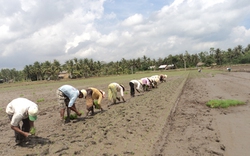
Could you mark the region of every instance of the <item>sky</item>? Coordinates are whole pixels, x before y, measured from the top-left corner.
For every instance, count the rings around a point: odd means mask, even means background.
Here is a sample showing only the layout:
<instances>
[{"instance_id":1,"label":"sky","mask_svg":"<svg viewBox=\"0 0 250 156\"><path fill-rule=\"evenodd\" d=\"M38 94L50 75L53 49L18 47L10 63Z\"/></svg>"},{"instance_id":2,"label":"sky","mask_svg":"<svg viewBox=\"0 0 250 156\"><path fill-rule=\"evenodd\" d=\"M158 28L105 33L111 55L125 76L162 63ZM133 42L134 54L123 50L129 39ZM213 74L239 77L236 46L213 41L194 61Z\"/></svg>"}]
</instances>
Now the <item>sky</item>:
<instances>
[{"instance_id":1,"label":"sky","mask_svg":"<svg viewBox=\"0 0 250 156\"><path fill-rule=\"evenodd\" d=\"M75 58L82 59L86 58L104 62L119 61L122 59L136 59L145 56L153 59L164 58L170 55L176 55L183 54L186 50L190 54L196 54L204 51L208 51L212 48L224 50L241 45L245 48L250 42L250 2L247 0L0 0L0 69L10 68L11 69L23 70L26 65L32 65L37 61L41 63L47 61L52 62L57 59L62 65L68 60Z\"/></svg>"}]
</instances>

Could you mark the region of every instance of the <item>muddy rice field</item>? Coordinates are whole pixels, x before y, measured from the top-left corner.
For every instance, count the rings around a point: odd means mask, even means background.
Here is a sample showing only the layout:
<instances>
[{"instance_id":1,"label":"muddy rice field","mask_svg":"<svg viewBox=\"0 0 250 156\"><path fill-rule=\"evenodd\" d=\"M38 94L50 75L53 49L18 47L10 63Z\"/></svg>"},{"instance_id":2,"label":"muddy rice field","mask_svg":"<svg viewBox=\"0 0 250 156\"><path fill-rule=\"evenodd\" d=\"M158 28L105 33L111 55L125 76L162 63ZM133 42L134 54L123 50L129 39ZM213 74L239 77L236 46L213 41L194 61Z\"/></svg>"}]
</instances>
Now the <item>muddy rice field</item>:
<instances>
[{"instance_id":1,"label":"muddy rice field","mask_svg":"<svg viewBox=\"0 0 250 156\"><path fill-rule=\"evenodd\" d=\"M143 93L136 93L136 97L130 97L129 90L129 81L132 79L138 79L143 77L155 75L155 73L144 73L144 75L137 74L133 76L123 76L74 80L65 80L44 82L28 82L8 84L0 84L0 93L1 97L0 102L0 155L35 156L49 155L62 156L72 156L76 155L87 156L212 156L233 156L237 155L242 156L250 156L250 75L249 68L243 70L240 66L236 71L233 67L231 73L224 70L202 70L201 74L197 70L187 71L175 71L171 72L161 71L168 76L167 81L155 88ZM125 96L126 103L122 102L108 107L109 102L107 98L103 99L102 104L105 111L101 112L95 108L95 115L86 117L85 116L85 99L77 99L76 106L84 115L64 125L60 123L59 109L56 96L56 89L65 84L69 84L79 89L84 89L88 87L94 87L108 92L107 87L110 82L122 83L126 87ZM25 97L37 103L39 107L38 120L34 122L37 130L36 135L20 145L15 145L14 133L10 126L10 122L5 112L6 105L13 99L19 97ZM206 102L213 99L232 99L244 101L245 105L226 108L210 108L206 106Z\"/></svg>"}]
</instances>

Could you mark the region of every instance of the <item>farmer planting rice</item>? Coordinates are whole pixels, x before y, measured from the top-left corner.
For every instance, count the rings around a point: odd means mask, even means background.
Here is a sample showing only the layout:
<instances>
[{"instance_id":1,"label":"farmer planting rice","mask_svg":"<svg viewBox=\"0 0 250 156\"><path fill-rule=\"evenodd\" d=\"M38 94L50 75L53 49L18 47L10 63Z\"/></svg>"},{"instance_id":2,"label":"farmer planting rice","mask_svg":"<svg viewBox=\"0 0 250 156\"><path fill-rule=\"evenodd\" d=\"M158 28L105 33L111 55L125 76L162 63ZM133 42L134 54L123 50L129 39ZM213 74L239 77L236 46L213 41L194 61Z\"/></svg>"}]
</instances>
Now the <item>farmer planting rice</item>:
<instances>
[{"instance_id":1,"label":"farmer planting rice","mask_svg":"<svg viewBox=\"0 0 250 156\"><path fill-rule=\"evenodd\" d=\"M91 87L91 88L81 90L85 96L86 102L86 107L87 111L86 115L87 117L89 113L91 110L91 115L94 115L94 105L96 109L101 109L99 110L103 111L103 109L101 105L101 102L102 100L105 96L105 92L101 90L94 88Z\"/></svg>"},{"instance_id":2,"label":"farmer planting rice","mask_svg":"<svg viewBox=\"0 0 250 156\"><path fill-rule=\"evenodd\" d=\"M110 101L113 101L113 104L116 104L116 100L120 101L122 97L123 102L126 102L123 96L124 96L125 87L121 84L115 83L116 82L112 83L108 85L108 97ZM118 97L117 92L120 92L121 97Z\"/></svg>"},{"instance_id":3,"label":"farmer planting rice","mask_svg":"<svg viewBox=\"0 0 250 156\"><path fill-rule=\"evenodd\" d=\"M139 80L139 83L140 81L143 87L143 90L146 91L148 91L149 88L152 88L153 85L151 81L147 78L143 78Z\"/></svg>"},{"instance_id":4,"label":"farmer planting rice","mask_svg":"<svg viewBox=\"0 0 250 156\"><path fill-rule=\"evenodd\" d=\"M152 76L148 78L151 82L153 84L153 88L157 88L160 81L159 76Z\"/></svg>"},{"instance_id":5,"label":"farmer planting rice","mask_svg":"<svg viewBox=\"0 0 250 156\"><path fill-rule=\"evenodd\" d=\"M135 95L135 89L139 94L142 90L143 92L142 84L137 80L132 80L129 82L130 88L130 94L133 98Z\"/></svg>"},{"instance_id":6,"label":"farmer planting rice","mask_svg":"<svg viewBox=\"0 0 250 156\"><path fill-rule=\"evenodd\" d=\"M78 98L83 98L84 94L79 90L73 87L73 86L68 85L64 85L59 88L58 89L56 92L60 108L60 115L62 123L69 122L70 120L70 110L74 111L79 117L80 115L81 117L82 113L78 112L75 105L75 102L78 96ZM64 120L64 116L65 110L67 107L67 115L66 120Z\"/></svg>"},{"instance_id":7,"label":"farmer planting rice","mask_svg":"<svg viewBox=\"0 0 250 156\"><path fill-rule=\"evenodd\" d=\"M159 76L160 82L166 82L167 76L168 75L164 75L162 74L160 75Z\"/></svg>"},{"instance_id":8,"label":"farmer planting rice","mask_svg":"<svg viewBox=\"0 0 250 156\"><path fill-rule=\"evenodd\" d=\"M14 130L15 134L15 141L18 145L19 144L26 140L24 139L34 134L35 134L34 123L34 122L37 118L38 108L37 104L25 98L16 98L9 103L6 108L6 113L7 113L10 120L11 128L12 129ZM20 123L22 120L22 125L20 128Z\"/></svg>"}]
</instances>

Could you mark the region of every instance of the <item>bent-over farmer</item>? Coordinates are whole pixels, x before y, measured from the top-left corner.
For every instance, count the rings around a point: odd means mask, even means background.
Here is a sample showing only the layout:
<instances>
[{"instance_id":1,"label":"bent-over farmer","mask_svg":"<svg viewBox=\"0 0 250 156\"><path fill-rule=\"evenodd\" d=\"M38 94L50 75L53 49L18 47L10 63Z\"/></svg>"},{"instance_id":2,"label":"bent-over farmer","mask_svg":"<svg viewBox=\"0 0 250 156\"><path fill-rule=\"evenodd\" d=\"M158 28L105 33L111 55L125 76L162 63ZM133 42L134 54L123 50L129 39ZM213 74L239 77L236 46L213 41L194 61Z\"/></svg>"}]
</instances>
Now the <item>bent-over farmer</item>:
<instances>
[{"instance_id":1,"label":"bent-over farmer","mask_svg":"<svg viewBox=\"0 0 250 156\"><path fill-rule=\"evenodd\" d=\"M37 118L38 110L38 105L35 103L25 98L16 98L9 103L6 108L6 113L7 113L10 120L11 128L12 129L14 130L15 134L15 140L17 144L18 144L22 143L25 139L26 138L32 134L30 132L33 127L34 129L34 122ZM20 126L20 122L22 121L22 126Z\"/></svg>"},{"instance_id":2,"label":"bent-over farmer","mask_svg":"<svg viewBox=\"0 0 250 156\"><path fill-rule=\"evenodd\" d=\"M146 78L142 78L138 81L142 84L143 88L143 90L146 91L148 91L149 87L151 89L153 85L152 82L148 79L150 78L144 77Z\"/></svg>"},{"instance_id":3,"label":"bent-over farmer","mask_svg":"<svg viewBox=\"0 0 250 156\"><path fill-rule=\"evenodd\" d=\"M130 94L133 98L135 95L135 89L139 94L142 90L143 92L142 84L137 80L132 80L129 82L130 88Z\"/></svg>"},{"instance_id":4,"label":"bent-over farmer","mask_svg":"<svg viewBox=\"0 0 250 156\"><path fill-rule=\"evenodd\" d=\"M58 89L56 92L60 108L60 115L62 123L69 122L70 120L70 110L74 111L78 116L79 116L83 115L76 109L75 102L77 98L83 98L84 95L83 94L81 91L70 85L64 85L59 88ZM64 115L66 108L67 110L67 117L65 121L64 119Z\"/></svg>"},{"instance_id":5,"label":"bent-over farmer","mask_svg":"<svg viewBox=\"0 0 250 156\"><path fill-rule=\"evenodd\" d=\"M105 96L105 92L96 88L91 87L87 89L85 89L87 90L83 89L80 91L84 94L86 101L86 107L87 111L86 116L88 116L90 111L91 111L91 115L94 115L94 106L102 111L103 111L103 109L101 105L101 102L102 100ZM95 99L98 102L96 103L95 104Z\"/></svg>"},{"instance_id":6,"label":"bent-over farmer","mask_svg":"<svg viewBox=\"0 0 250 156\"><path fill-rule=\"evenodd\" d=\"M120 97L121 99L122 97L123 102L126 102L123 96L124 96L125 87L121 84L116 83L114 82L115 83L110 83L108 86L108 97L111 102L112 100L114 104L116 104L116 100L120 101ZM118 96L117 93L118 92L120 92L121 97Z\"/></svg>"}]
</instances>

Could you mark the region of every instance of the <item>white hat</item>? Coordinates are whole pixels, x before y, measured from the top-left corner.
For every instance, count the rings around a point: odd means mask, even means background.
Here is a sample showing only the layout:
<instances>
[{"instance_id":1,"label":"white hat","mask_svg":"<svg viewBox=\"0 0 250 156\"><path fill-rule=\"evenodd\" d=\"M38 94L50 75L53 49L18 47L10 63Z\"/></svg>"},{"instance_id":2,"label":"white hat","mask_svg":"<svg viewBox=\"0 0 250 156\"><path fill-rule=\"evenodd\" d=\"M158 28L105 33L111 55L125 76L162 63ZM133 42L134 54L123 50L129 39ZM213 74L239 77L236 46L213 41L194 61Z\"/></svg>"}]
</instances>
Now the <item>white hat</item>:
<instances>
[{"instance_id":1,"label":"white hat","mask_svg":"<svg viewBox=\"0 0 250 156\"><path fill-rule=\"evenodd\" d=\"M29 120L34 121L37 119L38 109L39 108L35 105L31 106L30 106L28 110Z\"/></svg>"},{"instance_id":2,"label":"white hat","mask_svg":"<svg viewBox=\"0 0 250 156\"><path fill-rule=\"evenodd\" d=\"M87 91L84 89L82 89L81 92L83 93L84 97L85 99L87 95Z\"/></svg>"}]
</instances>

